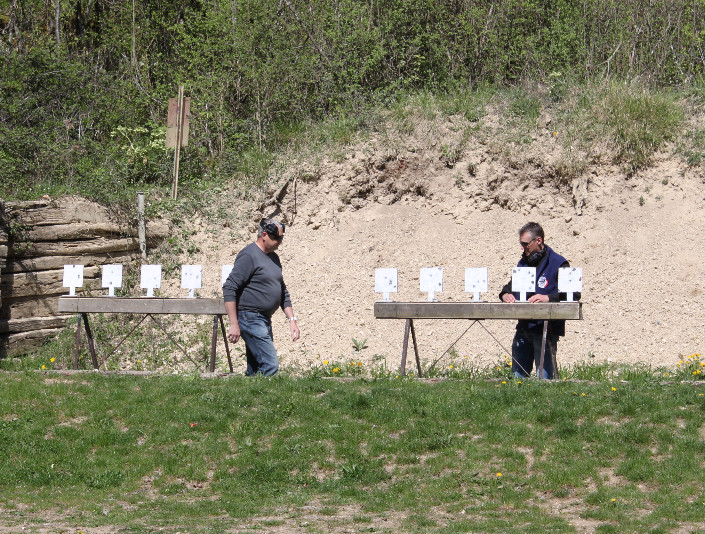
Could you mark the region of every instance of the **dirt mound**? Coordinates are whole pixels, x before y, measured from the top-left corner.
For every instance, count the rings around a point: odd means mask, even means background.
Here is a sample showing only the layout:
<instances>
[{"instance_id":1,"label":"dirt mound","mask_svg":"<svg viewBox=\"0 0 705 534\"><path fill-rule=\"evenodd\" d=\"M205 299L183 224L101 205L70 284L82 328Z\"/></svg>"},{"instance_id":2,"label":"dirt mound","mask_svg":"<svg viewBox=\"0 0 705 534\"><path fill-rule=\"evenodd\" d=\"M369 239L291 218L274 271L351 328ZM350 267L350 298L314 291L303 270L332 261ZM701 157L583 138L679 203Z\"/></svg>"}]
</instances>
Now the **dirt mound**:
<instances>
[{"instance_id":1,"label":"dirt mound","mask_svg":"<svg viewBox=\"0 0 705 534\"><path fill-rule=\"evenodd\" d=\"M439 301L463 301L473 297L464 293L464 268L488 266L490 291L481 298L494 302L520 256L517 229L531 219L544 225L547 243L584 271L584 321L568 322L566 335L559 344L559 363L566 365L587 360L674 365L681 355L702 352L705 321L701 258L705 256L699 221L705 195L701 169L688 167L678 158L658 153L649 169L630 178L616 165L581 164L579 173L574 172L579 154L566 154L549 128L538 129L527 148L494 144L481 135L462 140L464 129L451 121L442 125L420 124L404 138L383 131L353 146L300 161L290 161L279 185L268 193L266 201L253 207L251 221L263 215L276 215L291 225L279 252L302 332L301 342L291 345L283 315L275 316L275 336L283 366L320 365L322 361L385 363L390 369L399 365L404 322L374 319L374 268L395 266L399 271L399 293L392 297L399 301L418 301L427 299L419 290L419 269L438 265L444 269L444 292L435 294ZM445 356L440 367L465 362L484 366L507 353L515 324L509 320L483 323L505 348L500 347L480 325L473 326L457 345L457 353ZM196 221L202 263L219 272L219 265L231 263L239 250L254 238L252 233L223 245L222 231ZM427 364L441 355L469 324L458 321L417 321L422 360ZM200 295L220 295L219 277L212 276ZM355 352L352 340L367 340L365 348Z\"/></svg>"}]
</instances>

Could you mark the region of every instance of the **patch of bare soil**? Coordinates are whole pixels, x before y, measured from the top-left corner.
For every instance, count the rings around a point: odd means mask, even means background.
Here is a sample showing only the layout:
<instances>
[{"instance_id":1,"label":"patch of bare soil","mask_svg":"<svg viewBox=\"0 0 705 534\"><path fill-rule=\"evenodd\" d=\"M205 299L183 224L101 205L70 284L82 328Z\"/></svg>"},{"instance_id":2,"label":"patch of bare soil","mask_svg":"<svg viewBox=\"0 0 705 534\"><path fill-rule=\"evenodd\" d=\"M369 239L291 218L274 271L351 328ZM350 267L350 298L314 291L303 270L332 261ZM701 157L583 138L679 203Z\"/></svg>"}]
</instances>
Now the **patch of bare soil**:
<instances>
[{"instance_id":1,"label":"patch of bare soil","mask_svg":"<svg viewBox=\"0 0 705 534\"><path fill-rule=\"evenodd\" d=\"M447 148L457 134L451 124L422 130L403 143L374 138L312 161L292 161L279 184L268 192L268 201L251 207L250 237L230 238L227 229L209 227L204 221L193 222L206 278L200 296L220 296L220 266L232 263L237 252L254 238L255 222L261 216L275 215L289 224L279 253L302 333L299 343L291 344L283 314L275 315L274 330L282 367L303 369L327 361L399 367L404 321L374 319L373 304L382 297L374 292L374 269L384 266L399 269L399 293L391 295L396 301L425 301L428 295L419 292L419 270L423 267L443 267L444 290L434 296L443 302L471 300L464 290L465 267L488 267L490 291L480 297L494 302L520 256L517 231L526 221L540 221L546 232L546 242L575 266L584 268L583 321L568 321L566 335L559 343L558 364L568 365L586 361L674 365L682 354L702 353L705 315L702 259L705 255L700 220L705 200L702 168L689 168L676 156L657 154L650 169L628 178L618 166L590 164L580 176L568 179L562 177L566 157L549 130L538 132L530 148L518 153L473 140L450 161ZM464 363L483 366L498 360L509 349L515 324L511 321L488 321L483 323L502 346L477 324L458 342L455 360L446 354L439 367ZM470 323L436 320L415 322L424 366L442 355ZM366 348L355 352L352 339L366 340ZM184 293L174 285L171 293ZM238 373L245 365L238 359Z\"/></svg>"}]
</instances>

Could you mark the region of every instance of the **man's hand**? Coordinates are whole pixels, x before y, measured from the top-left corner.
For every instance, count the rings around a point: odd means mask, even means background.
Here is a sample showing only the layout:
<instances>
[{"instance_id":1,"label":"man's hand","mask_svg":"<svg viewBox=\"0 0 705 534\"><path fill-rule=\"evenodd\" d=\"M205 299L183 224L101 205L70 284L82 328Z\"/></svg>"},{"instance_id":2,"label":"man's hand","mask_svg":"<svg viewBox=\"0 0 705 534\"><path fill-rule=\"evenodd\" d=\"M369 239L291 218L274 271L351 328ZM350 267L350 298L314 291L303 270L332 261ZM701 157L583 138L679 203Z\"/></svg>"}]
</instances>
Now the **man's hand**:
<instances>
[{"instance_id":1,"label":"man's hand","mask_svg":"<svg viewBox=\"0 0 705 534\"><path fill-rule=\"evenodd\" d=\"M530 303L545 303L549 302L549 298L548 295L540 294L535 294L529 298L528 301Z\"/></svg>"},{"instance_id":2,"label":"man's hand","mask_svg":"<svg viewBox=\"0 0 705 534\"><path fill-rule=\"evenodd\" d=\"M298 326L295 320L289 321L292 340L292 342L296 342L300 337L300 331Z\"/></svg>"},{"instance_id":3,"label":"man's hand","mask_svg":"<svg viewBox=\"0 0 705 534\"><path fill-rule=\"evenodd\" d=\"M516 302L516 299L512 293L506 293L502 295L502 301L506 303L512 303Z\"/></svg>"},{"instance_id":4,"label":"man's hand","mask_svg":"<svg viewBox=\"0 0 705 534\"><path fill-rule=\"evenodd\" d=\"M237 343L240 338L241 334L238 322L231 323L228 330L228 340L233 343Z\"/></svg>"}]
</instances>

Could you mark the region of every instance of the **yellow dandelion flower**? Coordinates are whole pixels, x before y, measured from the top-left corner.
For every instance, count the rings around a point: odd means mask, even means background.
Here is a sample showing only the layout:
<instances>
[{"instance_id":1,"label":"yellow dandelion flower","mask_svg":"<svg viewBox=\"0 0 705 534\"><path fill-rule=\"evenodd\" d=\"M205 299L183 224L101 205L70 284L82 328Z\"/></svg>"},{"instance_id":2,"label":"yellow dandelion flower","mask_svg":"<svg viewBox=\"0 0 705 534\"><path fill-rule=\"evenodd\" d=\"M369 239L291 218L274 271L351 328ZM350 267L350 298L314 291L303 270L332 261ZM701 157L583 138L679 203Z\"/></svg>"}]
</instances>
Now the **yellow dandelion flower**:
<instances>
[{"instance_id":1,"label":"yellow dandelion flower","mask_svg":"<svg viewBox=\"0 0 705 534\"><path fill-rule=\"evenodd\" d=\"M700 366L705 367L705 362L700 362Z\"/></svg>"},{"instance_id":2,"label":"yellow dandelion flower","mask_svg":"<svg viewBox=\"0 0 705 534\"><path fill-rule=\"evenodd\" d=\"M584 397L587 395L585 393L581 393L581 396Z\"/></svg>"},{"instance_id":3,"label":"yellow dandelion flower","mask_svg":"<svg viewBox=\"0 0 705 534\"><path fill-rule=\"evenodd\" d=\"M516 382L518 383L516 384L520 384L523 382L520 380Z\"/></svg>"},{"instance_id":4,"label":"yellow dandelion flower","mask_svg":"<svg viewBox=\"0 0 705 534\"><path fill-rule=\"evenodd\" d=\"M501 472L499 472L495 475L498 477L502 477L503 476Z\"/></svg>"},{"instance_id":5,"label":"yellow dandelion flower","mask_svg":"<svg viewBox=\"0 0 705 534\"><path fill-rule=\"evenodd\" d=\"M340 369L337 367L333 369L334 374L335 373L338 373Z\"/></svg>"},{"instance_id":6,"label":"yellow dandelion flower","mask_svg":"<svg viewBox=\"0 0 705 534\"><path fill-rule=\"evenodd\" d=\"M615 387L610 388L613 390L611 391L617 391Z\"/></svg>"},{"instance_id":7,"label":"yellow dandelion flower","mask_svg":"<svg viewBox=\"0 0 705 534\"><path fill-rule=\"evenodd\" d=\"M358 362L357 365L359 367L363 365L362 362Z\"/></svg>"},{"instance_id":8,"label":"yellow dandelion flower","mask_svg":"<svg viewBox=\"0 0 705 534\"><path fill-rule=\"evenodd\" d=\"M324 360L323 363L324 365L328 365L329 361L328 363L328 360Z\"/></svg>"},{"instance_id":9,"label":"yellow dandelion flower","mask_svg":"<svg viewBox=\"0 0 705 534\"><path fill-rule=\"evenodd\" d=\"M50 362L53 363L55 362L55 358L53 356L51 359L50 357Z\"/></svg>"},{"instance_id":10,"label":"yellow dandelion flower","mask_svg":"<svg viewBox=\"0 0 705 534\"><path fill-rule=\"evenodd\" d=\"M611 502L616 502L616 500L617 499L613 498L612 497Z\"/></svg>"},{"instance_id":11,"label":"yellow dandelion flower","mask_svg":"<svg viewBox=\"0 0 705 534\"><path fill-rule=\"evenodd\" d=\"M42 370L45 370L46 368L45 364L44 366L43 364L41 367Z\"/></svg>"},{"instance_id":12,"label":"yellow dandelion flower","mask_svg":"<svg viewBox=\"0 0 705 534\"><path fill-rule=\"evenodd\" d=\"M453 369L455 367L453 365L449 365L449 369Z\"/></svg>"},{"instance_id":13,"label":"yellow dandelion flower","mask_svg":"<svg viewBox=\"0 0 705 534\"><path fill-rule=\"evenodd\" d=\"M696 375L698 374L698 371L692 371L694 372L691 374Z\"/></svg>"},{"instance_id":14,"label":"yellow dandelion flower","mask_svg":"<svg viewBox=\"0 0 705 534\"><path fill-rule=\"evenodd\" d=\"M507 382L506 381L502 381L502 384L506 384Z\"/></svg>"}]
</instances>

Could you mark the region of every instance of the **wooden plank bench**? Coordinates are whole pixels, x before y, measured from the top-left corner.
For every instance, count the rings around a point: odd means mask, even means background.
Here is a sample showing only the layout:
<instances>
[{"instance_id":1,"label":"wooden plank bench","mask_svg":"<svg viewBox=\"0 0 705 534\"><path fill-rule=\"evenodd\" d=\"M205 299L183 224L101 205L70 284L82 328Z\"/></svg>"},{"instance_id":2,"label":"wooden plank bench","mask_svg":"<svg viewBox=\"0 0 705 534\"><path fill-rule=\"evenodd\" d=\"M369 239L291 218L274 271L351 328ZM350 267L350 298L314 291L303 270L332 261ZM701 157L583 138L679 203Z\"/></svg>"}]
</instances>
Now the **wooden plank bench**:
<instances>
[{"instance_id":1,"label":"wooden plank bench","mask_svg":"<svg viewBox=\"0 0 705 534\"><path fill-rule=\"evenodd\" d=\"M545 347L548 324L547 320L582 320L582 302L536 303L519 302L513 303L491 302L393 302L377 301L374 306L374 317L380 319L405 319L405 327L401 365L401 375L405 373L409 334L411 333L418 371L418 375L422 377L422 373L413 319L465 319L474 321L471 325L484 320L544 320L542 354ZM540 377L542 369L538 369Z\"/></svg>"},{"instance_id":2,"label":"wooden plank bench","mask_svg":"<svg viewBox=\"0 0 705 534\"><path fill-rule=\"evenodd\" d=\"M85 326L86 335L94 369L99 369L99 364L94 341L88 317L88 313L130 313L144 316L102 360L103 364L107 360L147 317L151 317L172 342L198 367L198 365L167 331L154 315L171 314L213 315L213 325L209 371L215 372L215 357L219 324L226 350L230 372L234 372L224 323L222 318L226 313L223 299L211 298L182 298L112 297L75 297L63 296L59 298L58 311L65 313L74 313L78 315L78 322L76 336L76 350L73 369L78 369L82 321Z\"/></svg>"}]
</instances>

